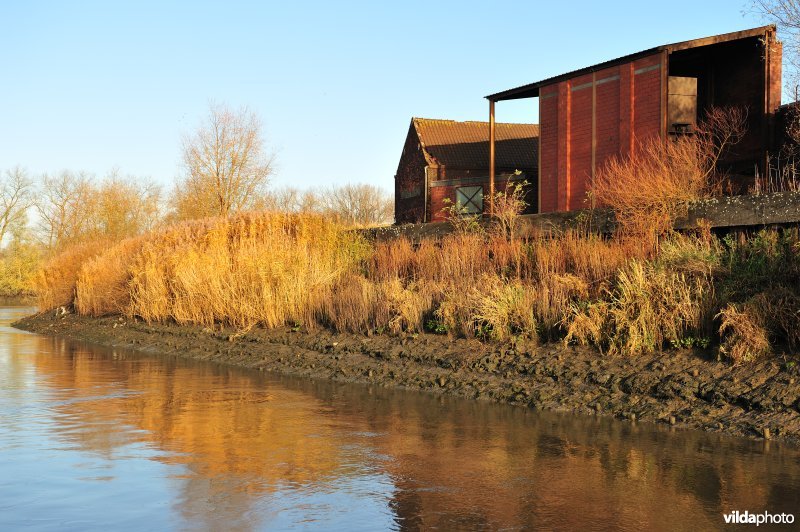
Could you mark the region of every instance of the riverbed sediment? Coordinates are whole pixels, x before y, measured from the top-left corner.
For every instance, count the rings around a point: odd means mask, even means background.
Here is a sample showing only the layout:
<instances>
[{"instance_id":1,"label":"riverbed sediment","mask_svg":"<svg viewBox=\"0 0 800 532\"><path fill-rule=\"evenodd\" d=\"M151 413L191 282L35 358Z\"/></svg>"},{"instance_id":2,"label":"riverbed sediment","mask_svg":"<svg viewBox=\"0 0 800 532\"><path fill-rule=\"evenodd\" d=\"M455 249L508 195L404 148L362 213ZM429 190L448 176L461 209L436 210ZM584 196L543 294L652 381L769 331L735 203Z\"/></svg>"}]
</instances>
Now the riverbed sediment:
<instances>
[{"instance_id":1,"label":"riverbed sediment","mask_svg":"<svg viewBox=\"0 0 800 532\"><path fill-rule=\"evenodd\" d=\"M53 310L16 321L15 327L40 334L61 336L102 345L151 353L173 355L305 377L405 388L520 405L537 409L615 417L634 422L651 422L754 438L777 439L800 445L800 366L796 357L786 355L737 366L717 358L713 350L681 350L633 356L607 357L590 348L528 342L504 345L432 334L398 336L339 334L324 329L308 330L292 328L236 330L218 326L213 328L165 323L148 323L119 316L92 318Z\"/></svg>"}]
</instances>

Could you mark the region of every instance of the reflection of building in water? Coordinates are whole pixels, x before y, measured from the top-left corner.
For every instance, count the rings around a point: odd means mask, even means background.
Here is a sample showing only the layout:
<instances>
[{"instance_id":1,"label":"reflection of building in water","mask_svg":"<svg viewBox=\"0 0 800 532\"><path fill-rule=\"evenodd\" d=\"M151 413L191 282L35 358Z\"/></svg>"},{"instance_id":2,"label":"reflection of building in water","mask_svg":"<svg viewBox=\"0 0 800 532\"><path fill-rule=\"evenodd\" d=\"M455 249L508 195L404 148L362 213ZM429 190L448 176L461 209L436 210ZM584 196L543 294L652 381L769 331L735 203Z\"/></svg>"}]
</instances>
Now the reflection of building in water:
<instances>
[{"instance_id":1,"label":"reflection of building in water","mask_svg":"<svg viewBox=\"0 0 800 532\"><path fill-rule=\"evenodd\" d=\"M355 489L387 506L401 528L582 528L602 526L644 529L715 528L730 508L790 510L800 502L797 454L774 449L766 454L741 452L749 443L692 432L666 433L651 426L620 423L603 419L544 414L474 401L453 400L432 395L286 379L277 384L250 372L165 358L148 358L116 353L113 361L99 350L75 349L57 341L51 355L50 340L32 337L43 344L42 354L32 357L38 375L55 393L65 394L57 413L63 421L62 437L109 458L135 440L168 452L167 463L185 465L186 476L175 480L180 489L174 505L188 520L216 530L267 526L277 513L276 501L288 492L331 494ZM375 478L390 478L394 486L379 486Z\"/></svg>"},{"instance_id":2,"label":"reflection of building in water","mask_svg":"<svg viewBox=\"0 0 800 532\"><path fill-rule=\"evenodd\" d=\"M771 498L788 510L800 499L785 487L798 484L796 467L793 482L774 482L774 477L786 467L777 464L796 459L797 453L774 456L742 453L745 442L702 433L660 431L648 424L637 425L600 418L544 414L474 401L452 400L431 395L351 387L341 388L338 415L369 420L371 433L385 435L373 439L378 451L393 458L385 464L397 487L391 505L403 528L535 528L584 529L602 523L610 528L654 529L717 528L721 513L725 508L764 508ZM764 488L753 491L747 486L754 484Z\"/></svg>"}]
</instances>

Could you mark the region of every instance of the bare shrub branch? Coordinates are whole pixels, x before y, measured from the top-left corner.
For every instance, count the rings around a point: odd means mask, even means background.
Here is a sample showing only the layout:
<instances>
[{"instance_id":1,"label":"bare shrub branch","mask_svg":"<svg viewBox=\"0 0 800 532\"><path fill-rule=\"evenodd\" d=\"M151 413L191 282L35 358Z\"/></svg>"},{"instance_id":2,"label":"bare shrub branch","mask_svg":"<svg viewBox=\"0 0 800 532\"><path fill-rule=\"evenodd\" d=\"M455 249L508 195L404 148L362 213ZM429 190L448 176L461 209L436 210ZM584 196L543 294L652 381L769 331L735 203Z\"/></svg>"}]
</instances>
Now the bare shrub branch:
<instances>
[{"instance_id":1,"label":"bare shrub branch","mask_svg":"<svg viewBox=\"0 0 800 532\"><path fill-rule=\"evenodd\" d=\"M747 113L739 108L710 109L705 119L692 134L673 137L665 141L658 138L638 142L631 156L611 156L590 187L590 195L601 204L614 210L619 226L624 233L655 237L670 229L676 218L684 213L690 203L719 192L723 178L716 165L730 147L740 141L745 132Z\"/></svg>"}]
</instances>

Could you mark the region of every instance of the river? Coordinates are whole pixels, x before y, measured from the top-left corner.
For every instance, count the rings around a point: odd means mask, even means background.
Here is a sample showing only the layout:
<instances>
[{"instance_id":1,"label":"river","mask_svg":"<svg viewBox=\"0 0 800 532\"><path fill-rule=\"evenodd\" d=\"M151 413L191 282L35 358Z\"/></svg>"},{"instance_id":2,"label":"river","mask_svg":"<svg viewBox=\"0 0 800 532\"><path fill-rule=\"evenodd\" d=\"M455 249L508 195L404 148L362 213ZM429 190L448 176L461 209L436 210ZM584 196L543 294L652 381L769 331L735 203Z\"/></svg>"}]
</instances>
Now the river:
<instances>
[{"instance_id":1,"label":"river","mask_svg":"<svg viewBox=\"0 0 800 532\"><path fill-rule=\"evenodd\" d=\"M8 325L33 309L3 306L0 310L0 529L5 530L382 530L386 529L493 530L561 529L568 530L711 530L725 527L723 514L739 511L800 514L800 450L791 446L591 417L579 417L407 391L297 379L162 355L146 355L27 333Z\"/></svg>"}]
</instances>

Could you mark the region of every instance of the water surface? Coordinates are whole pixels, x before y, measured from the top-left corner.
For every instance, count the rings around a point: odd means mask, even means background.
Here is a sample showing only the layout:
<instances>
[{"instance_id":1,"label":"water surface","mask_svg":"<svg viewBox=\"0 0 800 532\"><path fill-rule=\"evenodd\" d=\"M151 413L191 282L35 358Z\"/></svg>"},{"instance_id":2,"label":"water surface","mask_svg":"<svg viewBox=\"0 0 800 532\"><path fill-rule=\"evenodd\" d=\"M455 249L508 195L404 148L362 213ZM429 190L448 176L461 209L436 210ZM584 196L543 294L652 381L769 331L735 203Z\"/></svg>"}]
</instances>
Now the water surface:
<instances>
[{"instance_id":1,"label":"water surface","mask_svg":"<svg viewBox=\"0 0 800 532\"><path fill-rule=\"evenodd\" d=\"M0 530L208 530L297 529L344 530L416 529L711 530L724 527L723 512L792 512L800 519L800 453L793 447L617 421L533 412L527 409L381 388L294 379L166 356L150 356L24 333L8 326L31 309L0 307Z\"/></svg>"}]
</instances>

